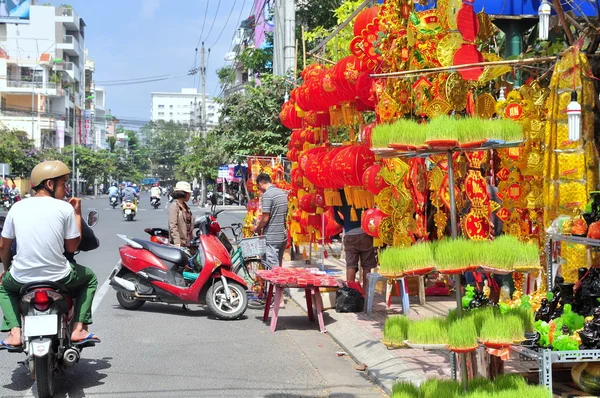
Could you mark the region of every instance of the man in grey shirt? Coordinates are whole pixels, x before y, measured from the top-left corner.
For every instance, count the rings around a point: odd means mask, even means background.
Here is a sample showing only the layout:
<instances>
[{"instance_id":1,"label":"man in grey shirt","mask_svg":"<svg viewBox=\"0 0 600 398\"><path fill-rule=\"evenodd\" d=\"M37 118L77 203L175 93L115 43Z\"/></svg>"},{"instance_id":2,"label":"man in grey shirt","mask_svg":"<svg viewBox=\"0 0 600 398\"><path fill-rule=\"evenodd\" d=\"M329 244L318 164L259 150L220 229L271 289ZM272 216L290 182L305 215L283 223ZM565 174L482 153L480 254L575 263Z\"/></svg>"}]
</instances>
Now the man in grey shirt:
<instances>
[{"instance_id":1,"label":"man in grey shirt","mask_svg":"<svg viewBox=\"0 0 600 398\"><path fill-rule=\"evenodd\" d=\"M138 196L136 192L131 186L127 186L122 192L122 197L123 201L128 202L135 202L135 200Z\"/></svg>"},{"instance_id":2,"label":"man in grey shirt","mask_svg":"<svg viewBox=\"0 0 600 398\"><path fill-rule=\"evenodd\" d=\"M272 180L268 174L261 173L256 180L259 190L263 193L262 200L262 216L260 221L255 230L259 235L262 231L266 237L266 241L267 247L265 259L265 265L269 268L282 265L283 255L287 245L288 233L287 234L286 222L288 210L288 196L287 192L276 187L272 184Z\"/></svg>"}]
</instances>

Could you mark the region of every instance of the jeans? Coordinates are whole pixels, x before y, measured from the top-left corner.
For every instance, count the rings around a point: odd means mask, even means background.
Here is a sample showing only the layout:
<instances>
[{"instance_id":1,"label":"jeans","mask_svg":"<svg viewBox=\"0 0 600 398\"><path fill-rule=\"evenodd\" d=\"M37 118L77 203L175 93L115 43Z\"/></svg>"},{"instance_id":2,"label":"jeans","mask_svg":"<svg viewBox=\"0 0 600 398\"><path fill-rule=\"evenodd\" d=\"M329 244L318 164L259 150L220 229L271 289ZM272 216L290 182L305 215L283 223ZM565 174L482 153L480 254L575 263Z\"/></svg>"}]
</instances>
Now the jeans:
<instances>
[{"instance_id":1,"label":"jeans","mask_svg":"<svg viewBox=\"0 0 600 398\"><path fill-rule=\"evenodd\" d=\"M266 253L263 259L266 266L270 269L278 266L282 266L283 258L284 253L287 246L287 241L283 241L285 242L271 244L267 243L266 248Z\"/></svg>"},{"instance_id":2,"label":"jeans","mask_svg":"<svg viewBox=\"0 0 600 398\"><path fill-rule=\"evenodd\" d=\"M56 282L65 286L70 292L75 301L74 315L73 322L80 322L84 324L92 324L92 303L97 287L97 279L95 273L89 268L76 264L71 264L71 271L68 276ZM0 331L5 332L15 327L21 327L21 320L19 308L19 293L21 288L25 285L16 281L8 271L4 276L0 288L0 304L3 314L3 322Z\"/></svg>"}]
</instances>

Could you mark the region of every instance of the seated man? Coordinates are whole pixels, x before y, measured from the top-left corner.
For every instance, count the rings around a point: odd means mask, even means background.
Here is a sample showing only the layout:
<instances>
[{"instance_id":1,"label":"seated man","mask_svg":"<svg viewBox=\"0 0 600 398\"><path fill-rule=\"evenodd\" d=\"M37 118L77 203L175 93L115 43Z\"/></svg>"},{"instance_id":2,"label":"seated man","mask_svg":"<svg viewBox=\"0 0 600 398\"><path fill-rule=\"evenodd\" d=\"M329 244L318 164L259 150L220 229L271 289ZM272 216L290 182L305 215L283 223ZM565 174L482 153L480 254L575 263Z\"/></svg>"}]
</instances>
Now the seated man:
<instances>
[{"instance_id":1,"label":"seated man","mask_svg":"<svg viewBox=\"0 0 600 398\"><path fill-rule=\"evenodd\" d=\"M119 196L119 190L116 183L113 183L111 187L110 186L108 190L109 204L111 198L114 197L118 198Z\"/></svg>"},{"instance_id":2,"label":"seated man","mask_svg":"<svg viewBox=\"0 0 600 398\"><path fill-rule=\"evenodd\" d=\"M19 312L19 294L21 287L30 282L43 281L52 281L63 285L71 291L75 298L74 319L71 336L72 342L80 342L90 340L99 341L99 339L88 331L88 325L92 323L92 302L97 286L97 280L93 271L83 266L69 262L64 252L73 253L78 250L82 237L81 200L73 197L68 203L63 201L66 193L65 187L71 170L60 161L47 161L39 164L32 170L31 183L37 194L32 198L16 203L6 217L0 243L0 256L4 268L0 276L0 304L4 319L1 331L10 331L8 338L0 343L0 349L21 347L21 320ZM18 245L17 253L13 260L11 247L15 240L28 243Z\"/></svg>"},{"instance_id":3,"label":"seated man","mask_svg":"<svg viewBox=\"0 0 600 398\"><path fill-rule=\"evenodd\" d=\"M128 185L127 187L123 189L122 196L122 201L125 202L132 202L137 204L137 199L138 195L135 190L130 186L132 185Z\"/></svg>"}]
</instances>

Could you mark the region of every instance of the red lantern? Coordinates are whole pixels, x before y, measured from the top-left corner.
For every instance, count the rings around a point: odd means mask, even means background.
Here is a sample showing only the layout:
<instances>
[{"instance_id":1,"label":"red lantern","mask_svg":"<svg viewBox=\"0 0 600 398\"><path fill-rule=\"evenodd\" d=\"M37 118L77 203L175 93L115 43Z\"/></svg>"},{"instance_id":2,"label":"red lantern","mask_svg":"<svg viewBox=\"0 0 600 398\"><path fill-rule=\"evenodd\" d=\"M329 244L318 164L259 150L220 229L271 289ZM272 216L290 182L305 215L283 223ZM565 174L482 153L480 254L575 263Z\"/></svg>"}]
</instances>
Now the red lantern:
<instances>
[{"instance_id":1,"label":"red lantern","mask_svg":"<svg viewBox=\"0 0 600 398\"><path fill-rule=\"evenodd\" d=\"M458 29L462 35L463 39L468 42L474 42L477 36L480 27L478 18L474 11L473 4L463 3L461 8L458 12L457 17L457 25Z\"/></svg>"},{"instance_id":2,"label":"red lantern","mask_svg":"<svg viewBox=\"0 0 600 398\"><path fill-rule=\"evenodd\" d=\"M312 214L308 216L308 226L312 227L320 231L322 227L322 215Z\"/></svg>"},{"instance_id":3,"label":"red lantern","mask_svg":"<svg viewBox=\"0 0 600 398\"><path fill-rule=\"evenodd\" d=\"M330 208L324 213L325 223L324 233L323 237L327 239L332 237L341 233L344 228L336 222L333 215L334 209Z\"/></svg>"},{"instance_id":4,"label":"red lantern","mask_svg":"<svg viewBox=\"0 0 600 398\"><path fill-rule=\"evenodd\" d=\"M306 177L310 183L316 186L320 186L320 177L323 172L324 166L322 159L325 154L321 152L311 155L308 157L303 170Z\"/></svg>"},{"instance_id":5,"label":"red lantern","mask_svg":"<svg viewBox=\"0 0 600 398\"><path fill-rule=\"evenodd\" d=\"M297 162L299 159L299 151L296 149L292 149L287 152L287 159L293 162Z\"/></svg>"},{"instance_id":6,"label":"red lantern","mask_svg":"<svg viewBox=\"0 0 600 398\"><path fill-rule=\"evenodd\" d=\"M332 161L332 174L340 181L349 186L362 186L362 177L366 169L373 165L375 161L374 153L367 147L363 145L356 145L347 147L339 152Z\"/></svg>"},{"instance_id":7,"label":"red lantern","mask_svg":"<svg viewBox=\"0 0 600 398\"><path fill-rule=\"evenodd\" d=\"M298 208L303 211L307 213L312 214L316 213L318 207L323 208L325 204L324 198L318 194L306 194L299 198L298 204Z\"/></svg>"},{"instance_id":8,"label":"red lantern","mask_svg":"<svg viewBox=\"0 0 600 398\"><path fill-rule=\"evenodd\" d=\"M367 8L360 12L356 17L354 24L354 36L362 36L362 32L373 20L375 18L379 15L380 10L380 6L372 6L374 7Z\"/></svg>"},{"instance_id":9,"label":"red lantern","mask_svg":"<svg viewBox=\"0 0 600 398\"><path fill-rule=\"evenodd\" d=\"M377 195L385 188L389 186L384 180L380 173L382 166L381 164L374 164L374 165L366 169L363 175L363 185L367 190L375 195Z\"/></svg>"},{"instance_id":10,"label":"red lantern","mask_svg":"<svg viewBox=\"0 0 600 398\"><path fill-rule=\"evenodd\" d=\"M306 142L310 143L311 144L323 143L327 141L328 139L328 131L323 129L324 130L316 129L309 129L306 133L305 138Z\"/></svg>"},{"instance_id":11,"label":"red lantern","mask_svg":"<svg viewBox=\"0 0 600 398\"><path fill-rule=\"evenodd\" d=\"M374 126L375 128L377 124L374 122L364 126L361 132L360 136L362 145L369 147L373 146L372 145L372 137Z\"/></svg>"},{"instance_id":12,"label":"red lantern","mask_svg":"<svg viewBox=\"0 0 600 398\"><path fill-rule=\"evenodd\" d=\"M280 120L283 125L290 129L302 128L302 119L298 115L295 107L295 103L292 99L283 104L282 109L280 113Z\"/></svg>"},{"instance_id":13,"label":"red lantern","mask_svg":"<svg viewBox=\"0 0 600 398\"><path fill-rule=\"evenodd\" d=\"M330 125L330 116L328 112L320 112L310 111L305 113L304 119L305 123L313 127L321 127Z\"/></svg>"},{"instance_id":14,"label":"red lantern","mask_svg":"<svg viewBox=\"0 0 600 398\"><path fill-rule=\"evenodd\" d=\"M366 234L375 238L379 238L379 227L383 219L389 217L379 209L367 209L362 215L361 227Z\"/></svg>"},{"instance_id":15,"label":"red lantern","mask_svg":"<svg viewBox=\"0 0 600 398\"><path fill-rule=\"evenodd\" d=\"M334 159L340 151L347 147L341 146L333 149L325 154L322 159L324 170L322 177L321 185L324 189L335 190L340 189L344 187L344 183L340 182L333 174L331 165Z\"/></svg>"},{"instance_id":16,"label":"red lantern","mask_svg":"<svg viewBox=\"0 0 600 398\"><path fill-rule=\"evenodd\" d=\"M461 48L457 50L454 56L454 64L455 66L467 64L479 63L484 62L483 56L474 44L462 44ZM467 69L459 69L458 71L464 80L471 81L477 81L485 69L481 66L475 66Z\"/></svg>"},{"instance_id":17,"label":"red lantern","mask_svg":"<svg viewBox=\"0 0 600 398\"><path fill-rule=\"evenodd\" d=\"M291 172L291 180L292 186L299 189L303 188L304 180L303 182L304 175L302 171L298 168L294 168Z\"/></svg>"},{"instance_id":18,"label":"red lantern","mask_svg":"<svg viewBox=\"0 0 600 398\"><path fill-rule=\"evenodd\" d=\"M298 164L299 162L299 168L303 171L305 171L305 167L309 157L316 154L325 152L327 150L326 147L316 147L302 153L302 154L299 159Z\"/></svg>"},{"instance_id":19,"label":"red lantern","mask_svg":"<svg viewBox=\"0 0 600 398\"><path fill-rule=\"evenodd\" d=\"M376 95L374 83L374 79L369 76L370 72L362 72L359 77L357 81L356 88L356 94L357 96L363 104L372 110L375 109Z\"/></svg>"},{"instance_id":20,"label":"red lantern","mask_svg":"<svg viewBox=\"0 0 600 398\"><path fill-rule=\"evenodd\" d=\"M353 101L356 97L356 89L358 78L365 68L361 60L353 55L351 55L340 60L333 68L334 85L337 87L338 94L342 99L342 101Z\"/></svg>"}]
</instances>

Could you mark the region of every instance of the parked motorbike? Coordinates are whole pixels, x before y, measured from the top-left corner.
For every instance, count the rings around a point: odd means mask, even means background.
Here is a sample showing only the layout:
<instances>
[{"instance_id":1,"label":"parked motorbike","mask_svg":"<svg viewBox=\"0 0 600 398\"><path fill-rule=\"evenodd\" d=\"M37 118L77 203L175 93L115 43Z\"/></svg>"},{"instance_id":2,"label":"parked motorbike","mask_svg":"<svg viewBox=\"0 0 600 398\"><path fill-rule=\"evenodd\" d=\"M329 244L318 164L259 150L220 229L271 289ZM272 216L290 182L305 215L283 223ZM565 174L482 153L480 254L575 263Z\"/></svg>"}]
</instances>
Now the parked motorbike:
<instances>
[{"instance_id":1,"label":"parked motorbike","mask_svg":"<svg viewBox=\"0 0 600 398\"><path fill-rule=\"evenodd\" d=\"M4 210L7 211L12 207L12 203L8 195L3 195L2 198L2 202Z\"/></svg>"},{"instance_id":2,"label":"parked motorbike","mask_svg":"<svg viewBox=\"0 0 600 398\"><path fill-rule=\"evenodd\" d=\"M231 320L240 318L247 309L248 303L245 281L232 271L231 256L218 238L220 227L217 221L218 211L196 219L196 237L189 246L198 250L193 257L185 250L122 235L117 235L127 243L119 249L121 261L110 274L110 284L117 292L117 300L122 307L131 310L139 309L146 301L176 304L205 304L220 319ZM156 235L158 229L150 229L150 233ZM185 272L189 268L194 272Z\"/></svg>"},{"instance_id":3,"label":"parked motorbike","mask_svg":"<svg viewBox=\"0 0 600 398\"><path fill-rule=\"evenodd\" d=\"M112 196L110 199L110 205L111 205L114 210L118 204L118 198L116 196Z\"/></svg>"},{"instance_id":4,"label":"parked motorbike","mask_svg":"<svg viewBox=\"0 0 600 398\"><path fill-rule=\"evenodd\" d=\"M54 393L54 378L56 374L74 366L79 361L82 349L95 346L96 342L90 340L79 343L70 340L73 317L74 301L67 288L56 282L42 281L25 284L20 291L20 308L22 320L22 337L23 345L18 348L8 348L8 352L23 352L28 356L24 362L37 384L38 397L43 398L52 397ZM91 229L98 221L98 213L94 210L88 213L84 227L84 235L89 234L96 243L90 246L84 247L80 244L80 250L85 251L94 250L99 244Z\"/></svg>"},{"instance_id":5,"label":"parked motorbike","mask_svg":"<svg viewBox=\"0 0 600 398\"><path fill-rule=\"evenodd\" d=\"M158 209L160 205L160 198L156 196L151 198L151 206L155 208L153 209Z\"/></svg>"},{"instance_id":6,"label":"parked motorbike","mask_svg":"<svg viewBox=\"0 0 600 398\"><path fill-rule=\"evenodd\" d=\"M137 203L133 201L124 201L122 205L123 217L128 221L133 221L134 218L137 212Z\"/></svg>"},{"instance_id":7,"label":"parked motorbike","mask_svg":"<svg viewBox=\"0 0 600 398\"><path fill-rule=\"evenodd\" d=\"M150 240L151 242L160 244L167 245L169 244L169 233L167 230L160 228L147 228L143 230L150 235Z\"/></svg>"}]
</instances>

